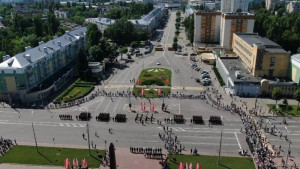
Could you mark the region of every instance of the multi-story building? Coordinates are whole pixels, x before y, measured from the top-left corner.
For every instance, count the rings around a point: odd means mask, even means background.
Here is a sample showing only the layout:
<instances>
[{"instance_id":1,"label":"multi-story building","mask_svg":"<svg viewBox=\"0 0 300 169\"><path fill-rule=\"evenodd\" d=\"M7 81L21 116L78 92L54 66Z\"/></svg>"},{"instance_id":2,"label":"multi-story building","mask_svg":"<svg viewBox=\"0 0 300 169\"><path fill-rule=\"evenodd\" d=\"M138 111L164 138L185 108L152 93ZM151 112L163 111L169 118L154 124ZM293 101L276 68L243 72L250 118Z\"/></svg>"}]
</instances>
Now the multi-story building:
<instances>
[{"instance_id":1,"label":"multi-story building","mask_svg":"<svg viewBox=\"0 0 300 169\"><path fill-rule=\"evenodd\" d=\"M292 1L288 2L286 7L287 11L291 13L296 12L298 12L299 14L300 10L300 1Z\"/></svg>"},{"instance_id":2,"label":"multi-story building","mask_svg":"<svg viewBox=\"0 0 300 169\"><path fill-rule=\"evenodd\" d=\"M222 13L221 17L220 36L220 43L221 47L226 48L231 48L232 45L233 33L253 33L254 25L255 18L253 14L247 13Z\"/></svg>"},{"instance_id":3,"label":"multi-story building","mask_svg":"<svg viewBox=\"0 0 300 169\"><path fill-rule=\"evenodd\" d=\"M290 61L289 76L290 79L294 82L298 84L300 84L300 54L294 54L296 55L292 55Z\"/></svg>"},{"instance_id":4,"label":"multi-story building","mask_svg":"<svg viewBox=\"0 0 300 169\"><path fill-rule=\"evenodd\" d=\"M196 11L193 6L189 5L186 5L185 10L185 14L187 17L193 15Z\"/></svg>"},{"instance_id":5,"label":"multi-story building","mask_svg":"<svg viewBox=\"0 0 300 169\"><path fill-rule=\"evenodd\" d=\"M237 12L237 10L241 10L241 12L248 12L248 0L222 0L221 3L221 12L229 12L234 13L232 12Z\"/></svg>"},{"instance_id":6,"label":"multi-story building","mask_svg":"<svg viewBox=\"0 0 300 169\"><path fill-rule=\"evenodd\" d=\"M290 60L290 52L288 52L283 49L277 44L266 38L261 37L254 33L234 33L232 46L233 50L238 56L245 64L249 68L250 72L253 76L266 77L270 78L275 77L283 78L288 77L289 64Z\"/></svg>"},{"instance_id":7,"label":"multi-story building","mask_svg":"<svg viewBox=\"0 0 300 169\"><path fill-rule=\"evenodd\" d=\"M279 2L278 0L265 0L265 6L267 10L274 9L275 5L275 4Z\"/></svg>"},{"instance_id":8,"label":"multi-story building","mask_svg":"<svg viewBox=\"0 0 300 169\"><path fill-rule=\"evenodd\" d=\"M114 24L115 22L115 20L108 18L87 18L85 21L85 22L90 23L96 24L99 30L103 31L108 27Z\"/></svg>"},{"instance_id":9,"label":"multi-story building","mask_svg":"<svg viewBox=\"0 0 300 169\"><path fill-rule=\"evenodd\" d=\"M34 102L44 98L62 87L72 75L76 65L75 62L80 49L86 50L86 39L85 37L86 27L82 27L70 32L67 32L63 35L47 42L40 42L36 48L26 47L24 52L11 57L9 55L3 56L3 61L0 65L0 100L4 100L9 103L21 103Z\"/></svg>"},{"instance_id":10,"label":"multi-story building","mask_svg":"<svg viewBox=\"0 0 300 169\"><path fill-rule=\"evenodd\" d=\"M210 43L219 42L220 34L220 24L221 12L213 12L199 11L194 14L194 40L195 42L206 43Z\"/></svg>"},{"instance_id":11,"label":"multi-story building","mask_svg":"<svg viewBox=\"0 0 300 169\"><path fill-rule=\"evenodd\" d=\"M70 17L70 15L67 11L63 11L55 10L54 13L57 18L59 18L66 19Z\"/></svg>"},{"instance_id":12,"label":"multi-story building","mask_svg":"<svg viewBox=\"0 0 300 169\"><path fill-rule=\"evenodd\" d=\"M160 23L165 14L165 8L161 6L158 6L148 14L144 16L141 19L127 20L133 24L135 29L147 29L151 34Z\"/></svg>"}]
</instances>

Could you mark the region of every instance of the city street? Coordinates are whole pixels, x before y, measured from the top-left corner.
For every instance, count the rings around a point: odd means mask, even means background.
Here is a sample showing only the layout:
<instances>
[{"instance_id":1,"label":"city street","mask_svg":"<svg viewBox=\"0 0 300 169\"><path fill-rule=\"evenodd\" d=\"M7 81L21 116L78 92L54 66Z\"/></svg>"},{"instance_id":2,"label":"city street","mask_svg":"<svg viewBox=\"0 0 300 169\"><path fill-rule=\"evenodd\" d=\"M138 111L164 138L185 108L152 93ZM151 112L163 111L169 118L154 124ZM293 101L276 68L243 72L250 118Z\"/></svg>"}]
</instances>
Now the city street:
<instances>
[{"instance_id":1,"label":"city street","mask_svg":"<svg viewBox=\"0 0 300 169\"><path fill-rule=\"evenodd\" d=\"M57 109L43 110L0 108L0 135L6 138L16 139L19 144L34 144L33 130L32 125L33 122L38 144L41 145L54 146L53 137L57 146L76 147L87 147L87 140L82 137L83 133L87 136L87 122L81 121L77 121L75 117L81 113L87 111L91 113L92 119L88 122L90 134L90 140L100 148L105 148L110 142L114 143L116 147L164 147L165 143L159 138L159 133L164 133L163 126L171 128L173 133L185 148L185 153L189 153L191 148L197 148L199 154L206 154L217 155L219 150L221 133L222 129L223 131L221 155L238 156L238 149L249 149L245 139L245 133L241 131L244 127L238 114L233 114L228 111L220 110L203 100L199 99L185 99L165 98L164 101L168 107L170 113L162 112L161 107L164 99L144 99L131 97L130 102L128 97L109 97L99 96L94 99L80 105L67 108ZM200 73L191 68L191 63L188 56L175 55L173 51L167 51L166 46L173 43L173 39L175 34L175 12L171 12L168 24L164 29L162 39L160 44L164 46L165 51L158 51L138 58L134 58L134 62L128 63L126 68L122 69L115 69L113 75L102 85L96 86L95 90L104 90L107 92L112 92L132 90L134 84L129 81L138 78L139 74L144 68L159 67L164 67L172 70L172 93L192 94L197 95L208 89L196 82L194 78L200 78ZM300 125L296 118L290 121L288 126L281 124L282 120L273 117L269 120L292 139L292 155L300 158L300 146L298 145L300 132L298 129ZM118 113L125 113L128 119L126 123L107 122L98 122L95 118L100 112L109 113L112 118ZM136 113L130 111L128 106L131 101L133 109L140 114L148 115L149 118L153 113L154 123L146 123L143 125L139 122L135 122ZM173 118L173 114L182 114L186 120L186 124L166 124L164 118ZM278 145L282 145L283 149L287 149L289 143L278 137L268 135L270 142ZM181 30L179 44L183 46L183 51L192 53L192 47L184 47L186 43L184 30ZM221 126L209 125L208 120L211 116L221 116L223 123ZM193 115L203 116L205 125L194 125L189 122ZM210 67L199 62L199 66L204 68L211 72L214 87L223 91L218 82L216 81ZM74 120L70 121L66 120L60 120L59 115L66 114L72 115ZM142 112L140 108L141 102L146 102L146 109L150 112ZM223 103L228 105L232 102L229 96L224 96ZM149 110L150 102L155 104L156 113ZM157 120L162 120L162 125L157 124ZM96 132L100 137L94 136ZM113 131L109 134L109 128ZM179 70L178 74L175 70Z\"/></svg>"}]
</instances>

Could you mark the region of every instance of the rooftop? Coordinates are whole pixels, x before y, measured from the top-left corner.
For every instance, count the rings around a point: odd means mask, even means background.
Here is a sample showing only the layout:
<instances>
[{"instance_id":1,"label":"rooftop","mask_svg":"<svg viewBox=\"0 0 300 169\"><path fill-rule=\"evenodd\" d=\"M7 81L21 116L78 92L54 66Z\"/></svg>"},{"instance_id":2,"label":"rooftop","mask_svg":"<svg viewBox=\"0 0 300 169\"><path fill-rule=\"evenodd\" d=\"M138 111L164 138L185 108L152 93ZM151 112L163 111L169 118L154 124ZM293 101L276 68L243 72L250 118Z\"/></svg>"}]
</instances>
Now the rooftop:
<instances>
[{"instance_id":1,"label":"rooftop","mask_svg":"<svg viewBox=\"0 0 300 169\"><path fill-rule=\"evenodd\" d=\"M295 60L300 63L300 54L296 54L294 55L293 56L292 54L291 59Z\"/></svg>"},{"instance_id":2,"label":"rooftop","mask_svg":"<svg viewBox=\"0 0 300 169\"><path fill-rule=\"evenodd\" d=\"M158 6L148 14L144 16L140 19L136 19L128 20L134 24L146 25L150 24L152 20L156 17L159 12L164 9L164 7Z\"/></svg>"},{"instance_id":3,"label":"rooftop","mask_svg":"<svg viewBox=\"0 0 300 169\"><path fill-rule=\"evenodd\" d=\"M250 72L248 68L244 64L241 60L234 58L221 58L222 61L227 70L228 70L230 78L231 78L234 83L239 82L251 82L256 83L261 81L261 79L253 76ZM236 71L239 71L241 78L238 79L235 75Z\"/></svg>"},{"instance_id":4,"label":"rooftop","mask_svg":"<svg viewBox=\"0 0 300 169\"><path fill-rule=\"evenodd\" d=\"M106 18L87 18L86 20L87 22L98 23L106 25L111 25L115 23L115 20L114 19Z\"/></svg>"},{"instance_id":5,"label":"rooftop","mask_svg":"<svg viewBox=\"0 0 300 169\"><path fill-rule=\"evenodd\" d=\"M259 36L257 33L235 33L236 35L249 45L253 47L255 43L258 46L264 46L266 51L268 52L281 53L286 53L288 52L281 48L281 46L270 40L264 37Z\"/></svg>"},{"instance_id":6,"label":"rooftop","mask_svg":"<svg viewBox=\"0 0 300 169\"><path fill-rule=\"evenodd\" d=\"M63 35L47 42L45 43L41 42L39 46L33 48L29 48L26 52L20 53L10 58L8 56L7 60L3 61L0 65L0 69L11 69L24 68L32 63L33 63L46 56L49 54L53 53L59 49L70 44L71 42L76 40L83 36L87 29L86 27L82 27L70 32L67 32Z\"/></svg>"}]
</instances>

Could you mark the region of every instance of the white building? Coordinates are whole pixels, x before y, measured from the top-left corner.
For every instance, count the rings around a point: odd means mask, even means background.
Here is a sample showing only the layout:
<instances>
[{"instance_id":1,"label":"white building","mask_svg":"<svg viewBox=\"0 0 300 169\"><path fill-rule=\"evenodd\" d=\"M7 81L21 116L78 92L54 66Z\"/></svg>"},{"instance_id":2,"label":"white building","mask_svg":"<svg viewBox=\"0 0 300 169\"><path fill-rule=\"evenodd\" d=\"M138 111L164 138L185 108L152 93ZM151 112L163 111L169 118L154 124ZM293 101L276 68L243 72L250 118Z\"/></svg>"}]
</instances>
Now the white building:
<instances>
[{"instance_id":1,"label":"white building","mask_svg":"<svg viewBox=\"0 0 300 169\"><path fill-rule=\"evenodd\" d=\"M221 17L220 34L220 43L221 47L226 48L231 48L232 44L233 33L253 33L254 25L255 18L253 14L247 13L222 13Z\"/></svg>"},{"instance_id":2,"label":"white building","mask_svg":"<svg viewBox=\"0 0 300 169\"><path fill-rule=\"evenodd\" d=\"M99 30L103 31L108 27L114 24L115 22L115 20L108 18L87 18L85 21L85 22L90 23L96 24Z\"/></svg>"},{"instance_id":3,"label":"white building","mask_svg":"<svg viewBox=\"0 0 300 169\"><path fill-rule=\"evenodd\" d=\"M57 18L59 18L66 19L70 17L69 13L67 11L63 11L55 10L54 13Z\"/></svg>"},{"instance_id":4,"label":"white building","mask_svg":"<svg viewBox=\"0 0 300 169\"><path fill-rule=\"evenodd\" d=\"M221 12L235 12L239 9L241 9L242 12L248 12L248 0L221 0Z\"/></svg>"},{"instance_id":5,"label":"white building","mask_svg":"<svg viewBox=\"0 0 300 169\"><path fill-rule=\"evenodd\" d=\"M276 3L278 3L278 0L265 0L266 9L268 10L273 9L274 9Z\"/></svg>"},{"instance_id":6,"label":"white building","mask_svg":"<svg viewBox=\"0 0 300 169\"><path fill-rule=\"evenodd\" d=\"M188 16L193 15L196 11L193 6L189 5L188 4L185 8L185 15Z\"/></svg>"},{"instance_id":7,"label":"white building","mask_svg":"<svg viewBox=\"0 0 300 169\"><path fill-rule=\"evenodd\" d=\"M296 12L300 12L300 1L292 1L288 2L286 7L287 11L291 13Z\"/></svg>"},{"instance_id":8,"label":"white building","mask_svg":"<svg viewBox=\"0 0 300 169\"><path fill-rule=\"evenodd\" d=\"M128 20L130 22L134 25L135 29L147 29L150 33L154 31L155 29L159 24L165 13L165 8L160 6L158 7L157 7L148 14L144 16L140 19Z\"/></svg>"}]
</instances>

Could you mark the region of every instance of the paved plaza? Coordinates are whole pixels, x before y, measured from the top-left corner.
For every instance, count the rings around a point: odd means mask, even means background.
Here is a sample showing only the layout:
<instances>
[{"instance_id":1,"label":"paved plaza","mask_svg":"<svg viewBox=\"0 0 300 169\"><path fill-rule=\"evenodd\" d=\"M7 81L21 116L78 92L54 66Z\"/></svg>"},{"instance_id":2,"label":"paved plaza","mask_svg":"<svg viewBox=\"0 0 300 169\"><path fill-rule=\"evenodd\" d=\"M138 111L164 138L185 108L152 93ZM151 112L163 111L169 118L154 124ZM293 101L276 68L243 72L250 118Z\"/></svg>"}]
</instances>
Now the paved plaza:
<instances>
[{"instance_id":1,"label":"paved plaza","mask_svg":"<svg viewBox=\"0 0 300 169\"><path fill-rule=\"evenodd\" d=\"M221 131L223 131L221 155L232 156L238 156L238 150L243 149L248 149L245 133L240 130L244 130L244 126L239 115L226 110L219 109L206 100L198 99L161 98L153 99L147 99L131 97L112 97L98 96L92 100L79 105L66 108L56 109L14 109L7 107L1 107L0 112L0 135L6 138L16 139L19 144L28 144L32 145L34 141L33 133L31 124L34 124L38 144L43 145L50 146L54 145L53 139L54 137L56 146L71 147L87 147L87 141L81 135L87 131L86 125L89 124L90 138L99 149L105 149L111 142L115 144L118 163L122 169L128 168L133 169L134 161L131 166L125 162L123 153L130 154L129 147L159 147L164 149L165 144L159 137L159 133L164 133L163 126L172 129L172 134L176 135L181 144L185 147L184 154L190 154L190 149L196 148L199 154L217 155L219 150ZM197 84L194 78L200 78L200 73L191 68L191 63L188 56L183 56L175 55L173 51L164 50L160 52L153 52L140 58L134 58L134 63L128 63L126 68L120 70L114 68L114 74L102 84L95 87L95 91L99 90L113 93L132 90L134 85L130 80L137 79L140 73L144 68L159 67L163 67L172 70L172 93L191 94L198 95L205 91L212 96L216 95L210 90L213 88L218 90L218 95L222 95L221 103L225 105L229 105L233 102L239 107L250 109L254 108L255 98L245 98L231 97L227 94L225 89L221 88L210 66L198 62L198 66L209 71L214 85L207 87ZM264 125L270 126L275 125L284 135L288 135L288 139L293 143L291 145L293 160L297 160L300 156L300 130L299 132L300 122L298 118L287 117L288 126L282 123L283 117L274 117L270 114L267 114L268 110L265 103L274 102L266 99L259 99L257 109L263 117ZM162 32L164 32L161 43L164 47L172 43L175 33L175 12L171 12L169 22ZM113 117L119 113L126 114L127 119L127 123L118 123L111 120L110 122L99 122L94 118L101 112L108 113ZM281 149L287 151L289 144L284 138L266 133L268 140L271 144L275 144L275 149L281 145ZM172 124L164 122L166 118L173 118L174 114L182 114L187 122L183 124ZM150 116L153 114L154 119L153 123L149 122L142 124L134 119L137 113ZM91 112L92 118L89 122L79 121L74 117L85 111ZM208 120L212 116L221 116L224 125L209 125ZM193 115L203 116L205 125L194 125L190 121ZM182 29L178 43L183 46L188 43ZM59 114L67 114L72 115L74 120L60 120ZM161 111L161 106L163 102L168 106L168 113ZM146 111L140 111L141 102L145 102L146 106ZM149 110L150 102L155 104L155 112ZM192 47L184 47L183 52L192 52ZM136 155L137 159L144 159L142 155ZM129 103L133 104L132 111L129 110ZM157 160L152 166L159 166ZM162 121L162 124L158 124L157 120ZM281 155L287 155L283 151ZM130 160L136 157L130 156ZM111 127L112 133L108 132ZM258 116L254 119L260 120ZM246 101L248 105L243 105ZM158 67L157 63L161 63ZM96 133L99 137L95 137Z\"/></svg>"}]
</instances>

